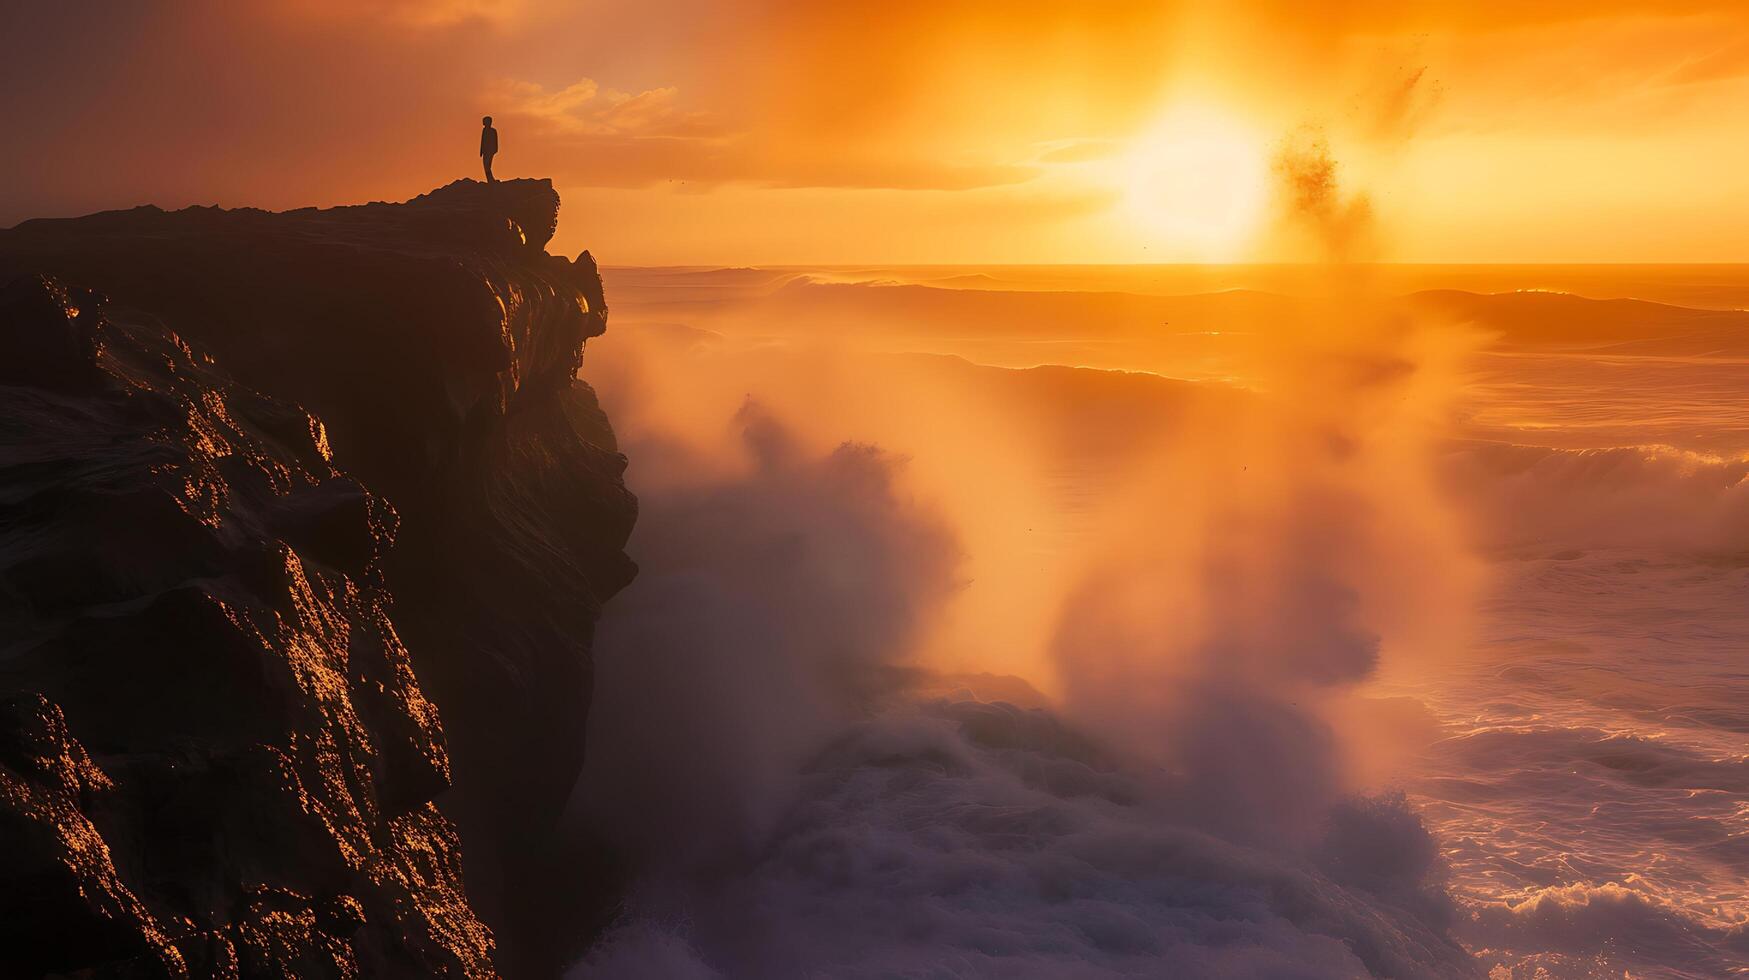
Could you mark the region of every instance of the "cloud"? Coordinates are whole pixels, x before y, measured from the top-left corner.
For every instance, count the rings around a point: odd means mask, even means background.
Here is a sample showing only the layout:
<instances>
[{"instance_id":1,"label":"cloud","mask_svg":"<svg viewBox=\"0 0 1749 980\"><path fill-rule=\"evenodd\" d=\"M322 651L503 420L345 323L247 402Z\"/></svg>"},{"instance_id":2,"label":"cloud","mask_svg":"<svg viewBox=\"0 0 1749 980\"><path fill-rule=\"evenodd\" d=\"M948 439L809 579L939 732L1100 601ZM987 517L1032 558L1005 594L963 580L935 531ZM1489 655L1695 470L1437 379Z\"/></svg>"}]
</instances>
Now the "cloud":
<instances>
[{"instance_id":1,"label":"cloud","mask_svg":"<svg viewBox=\"0 0 1749 980\"><path fill-rule=\"evenodd\" d=\"M1749 37L1738 36L1704 53L1695 56L1670 73L1667 77L1668 83L1680 85L1739 80L1749 75Z\"/></svg>"},{"instance_id":2,"label":"cloud","mask_svg":"<svg viewBox=\"0 0 1749 980\"><path fill-rule=\"evenodd\" d=\"M500 27L509 26L524 19L531 11L531 0L338 0L282 0L281 9L295 16L327 20L372 21L403 28L427 29L442 28L471 23L482 23Z\"/></svg>"},{"instance_id":3,"label":"cloud","mask_svg":"<svg viewBox=\"0 0 1749 980\"><path fill-rule=\"evenodd\" d=\"M586 77L555 91L530 81L506 78L492 82L480 99L482 110L499 118L531 124L538 138L557 151L541 162L541 170L565 182L587 186L638 187L677 181L689 181L702 188L730 182L789 188L825 187L924 190L962 190L1025 183L1040 172L1031 165L947 160L925 157L894 148L771 146L753 133L729 129L707 112L685 104L678 86L667 86L634 93L603 87L594 79Z\"/></svg>"},{"instance_id":4,"label":"cloud","mask_svg":"<svg viewBox=\"0 0 1749 980\"><path fill-rule=\"evenodd\" d=\"M503 78L488 88L481 101L507 116L519 116L545 124L552 132L571 135L680 138L697 139L720 137L722 133L706 123L706 113L682 107L678 88L671 86L632 93L601 87L594 79L585 77L557 91L549 91L539 83Z\"/></svg>"},{"instance_id":5,"label":"cloud","mask_svg":"<svg viewBox=\"0 0 1749 980\"><path fill-rule=\"evenodd\" d=\"M1042 148L1038 161L1045 164L1076 163L1107 159L1120 153L1126 147L1122 141L1109 139L1080 139L1055 141Z\"/></svg>"},{"instance_id":6,"label":"cloud","mask_svg":"<svg viewBox=\"0 0 1749 980\"><path fill-rule=\"evenodd\" d=\"M1534 3L1482 4L1452 0L1408 4L1386 0L1336 0L1313 6L1276 0L1255 0L1253 7L1265 15L1303 31L1371 35L1386 31L1423 31L1435 29L1478 32L1527 26L1560 25L1617 18L1675 18L1718 15L1741 19L1744 7L1736 0L1670 0L1653 6L1640 0L1540 0Z\"/></svg>"}]
</instances>

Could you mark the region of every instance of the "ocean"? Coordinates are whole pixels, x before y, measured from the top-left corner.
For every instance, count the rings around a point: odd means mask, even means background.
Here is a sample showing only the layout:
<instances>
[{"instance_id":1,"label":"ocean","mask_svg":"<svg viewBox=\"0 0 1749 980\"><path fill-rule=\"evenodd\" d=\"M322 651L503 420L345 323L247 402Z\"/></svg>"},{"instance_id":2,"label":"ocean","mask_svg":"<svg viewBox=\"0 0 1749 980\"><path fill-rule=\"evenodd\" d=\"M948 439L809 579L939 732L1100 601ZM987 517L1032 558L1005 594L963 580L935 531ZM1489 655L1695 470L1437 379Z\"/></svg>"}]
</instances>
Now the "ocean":
<instances>
[{"instance_id":1,"label":"ocean","mask_svg":"<svg viewBox=\"0 0 1749 980\"><path fill-rule=\"evenodd\" d=\"M1749 743L1749 266L1069 267L608 269L611 329L586 351L584 371L618 430L644 510L630 550L645 572L603 619L590 761L573 806L577 833L626 853L633 893L612 932L577 965L586 976L1717 977L1749 973Z\"/></svg>"}]
</instances>

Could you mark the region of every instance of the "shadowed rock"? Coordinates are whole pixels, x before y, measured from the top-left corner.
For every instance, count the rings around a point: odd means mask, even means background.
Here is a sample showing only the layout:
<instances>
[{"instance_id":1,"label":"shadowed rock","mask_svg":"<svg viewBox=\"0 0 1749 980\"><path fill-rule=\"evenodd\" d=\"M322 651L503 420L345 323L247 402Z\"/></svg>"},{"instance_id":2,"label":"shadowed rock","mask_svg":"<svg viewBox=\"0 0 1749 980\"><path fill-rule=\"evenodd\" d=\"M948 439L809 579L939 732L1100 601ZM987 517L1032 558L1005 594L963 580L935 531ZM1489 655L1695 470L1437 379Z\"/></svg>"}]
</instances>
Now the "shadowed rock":
<instances>
[{"instance_id":1,"label":"shadowed rock","mask_svg":"<svg viewBox=\"0 0 1749 980\"><path fill-rule=\"evenodd\" d=\"M92 919L122 924L108 932L70 922L56 969L97 966L107 956L205 975L293 972L300 975L490 974L496 928L499 964L516 974L552 972L566 942L537 911L557 879L548 859L555 822L580 765L590 685L590 641L599 606L635 573L622 549L636 513L611 430L587 386L575 380L586 340L606 327L596 263L547 255L559 202L545 180L490 185L463 180L406 203L286 212L140 209L25 223L0 235L0 503L0 690L16 691L23 729L66 732L19 766L83 772L80 753L114 788L73 792L59 776L45 789L6 761L11 825L28 829L88 822L114 855L109 869L33 844L45 867L77 868ZM469 900L462 898L459 848L447 814L466 840Z\"/></svg>"}]
</instances>

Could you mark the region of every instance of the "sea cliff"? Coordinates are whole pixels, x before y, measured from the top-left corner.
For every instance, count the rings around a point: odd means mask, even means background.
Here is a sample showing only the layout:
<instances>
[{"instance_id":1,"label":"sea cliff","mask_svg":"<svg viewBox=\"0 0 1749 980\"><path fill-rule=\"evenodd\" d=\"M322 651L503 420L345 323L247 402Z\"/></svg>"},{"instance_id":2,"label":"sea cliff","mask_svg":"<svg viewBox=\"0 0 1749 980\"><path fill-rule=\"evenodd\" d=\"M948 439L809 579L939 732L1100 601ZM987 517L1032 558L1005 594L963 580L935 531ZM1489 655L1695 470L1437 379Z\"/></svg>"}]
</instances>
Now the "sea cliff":
<instances>
[{"instance_id":1,"label":"sea cliff","mask_svg":"<svg viewBox=\"0 0 1749 980\"><path fill-rule=\"evenodd\" d=\"M291 211L144 208L23 224L0 234L0 685L0 878L21 884L0 897L0 942L39 972L103 971L177 976L546 974L560 954L540 906L552 888L553 827L581 763L591 679L591 633L600 608L636 571L623 549L636 513L610 425L578 373L586 340L605 331L607 310L594 258L547 255L560 204L548 181L458 182L405 203Z\"/></svg>"}]
</instances>

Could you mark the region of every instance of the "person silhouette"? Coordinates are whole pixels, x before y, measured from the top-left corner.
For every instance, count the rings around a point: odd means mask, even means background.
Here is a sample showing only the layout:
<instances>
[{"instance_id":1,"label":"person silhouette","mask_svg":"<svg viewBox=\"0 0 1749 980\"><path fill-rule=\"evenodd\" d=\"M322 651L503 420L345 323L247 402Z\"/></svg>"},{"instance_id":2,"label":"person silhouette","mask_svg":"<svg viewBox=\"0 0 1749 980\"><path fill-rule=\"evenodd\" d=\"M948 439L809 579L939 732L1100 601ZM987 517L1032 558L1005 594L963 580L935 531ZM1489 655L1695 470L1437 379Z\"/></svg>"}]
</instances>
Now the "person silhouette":
<instances>
[{"instance_id":1,"label":"person silhouette","mask_svg":"<svg viewBox=\"0 0 1749 980\"><path fill-rule=\"evenodd\" d=\"M480 145L480 154L482 159L486 181L490 184L496 182L492 170L492 160L498 150L498 134L492 124L492 116L485 116L482 120L482 129Z\"/></svg>"}]
</instances>

